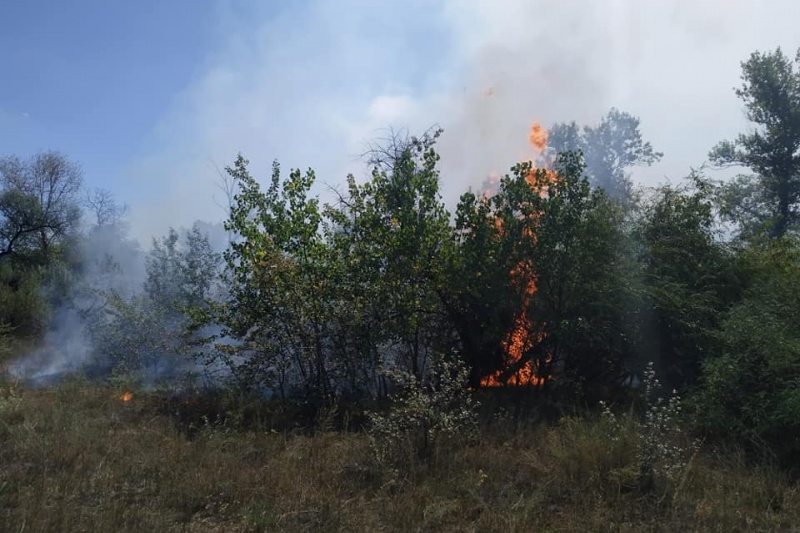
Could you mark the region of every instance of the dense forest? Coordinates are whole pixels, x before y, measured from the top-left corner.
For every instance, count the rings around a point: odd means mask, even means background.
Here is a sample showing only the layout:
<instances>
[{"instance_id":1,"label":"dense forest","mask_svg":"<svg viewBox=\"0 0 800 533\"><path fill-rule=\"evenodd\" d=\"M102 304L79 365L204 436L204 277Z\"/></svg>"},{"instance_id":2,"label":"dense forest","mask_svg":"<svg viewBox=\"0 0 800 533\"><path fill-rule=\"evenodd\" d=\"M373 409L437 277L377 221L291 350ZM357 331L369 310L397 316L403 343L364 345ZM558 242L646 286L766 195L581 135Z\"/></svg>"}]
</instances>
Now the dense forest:
<instances>
[{"instance_id":1,"label":"dense forest","mask_svg":"<svg viewBox=\"0 0 800 533\"><path fill-rule=\"evenodd\" d=\"M357 413L380 461L395 465L427 460L445 448L470 442L498 417L553 422L569 417L634 413L646 436L640 449L640 484L676 451L662 443L675 423L706 443L736 443L750 458L769 459L795 475L800 455L800 52L793 58L780 50L754 53L742 63L742 84L736 90L752 126L733 140L709 139L709 165L742 169L732 180L713 180L703 166L678 182L651 187L636 186L630 178L635 167L656 163L663 155L642 137L638 118L613 108L593 126L565 123L530 126L530 159L516 164L503 176L491 175L479 190L466 190L451 213L440 196L437 139L448 132L432 130L418 136L398 134L374 146L367 155L371 178L361 183L352 176L327 204L313 194L314 170L285 172L276 161L265 184L251 174L249 161L241 155L224 170L229 212L223 228L198 222L191 230L171 230L144 252L128 237L124 209L108 191L86 191L79 165L57 151L0 159L0 339L7 373L34 386L52 386L71 373L138 391L197 391L209 397L225 392L279 406L311 425L342 423L332 413Z\"/></svg>"}]
</instances>

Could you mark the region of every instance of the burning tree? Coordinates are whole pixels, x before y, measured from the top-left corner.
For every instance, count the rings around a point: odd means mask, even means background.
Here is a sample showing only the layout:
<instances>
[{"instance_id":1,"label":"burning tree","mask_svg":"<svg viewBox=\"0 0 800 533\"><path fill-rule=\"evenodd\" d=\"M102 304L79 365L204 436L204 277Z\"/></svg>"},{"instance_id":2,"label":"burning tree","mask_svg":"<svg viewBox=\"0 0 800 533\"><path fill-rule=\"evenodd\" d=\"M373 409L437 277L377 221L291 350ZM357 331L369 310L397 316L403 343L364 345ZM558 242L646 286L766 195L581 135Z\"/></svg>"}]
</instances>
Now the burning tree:
<instances>
[{"instance_id":1,"label":"burning tree","mask_svg":"<svg viewBox=\"0 0 800 533\"><path fill-rule=\"evenodd\" d=\"M462 286L450 304L469 364L473 367L472 384L486 386L509 385L542 386L551 376L563 384L583 384L593 382L612 382L623 373L635 350L624 333L637 321L630 318L636 309L629 303L631 284L625 281L633 270L626 270L628 255L622 243L622 209L610 201L602 191L591 189L584 173L585 167L581 154L565 152L552 161L540 156L537 167L532 160L515 165L511 174L500 179L495 196L463 194L457 213L456 227L459 237L458 277ZM536 123L529 132L531 144L539 157L547 146L547 132Z\"/></svg>"}]
</instances>

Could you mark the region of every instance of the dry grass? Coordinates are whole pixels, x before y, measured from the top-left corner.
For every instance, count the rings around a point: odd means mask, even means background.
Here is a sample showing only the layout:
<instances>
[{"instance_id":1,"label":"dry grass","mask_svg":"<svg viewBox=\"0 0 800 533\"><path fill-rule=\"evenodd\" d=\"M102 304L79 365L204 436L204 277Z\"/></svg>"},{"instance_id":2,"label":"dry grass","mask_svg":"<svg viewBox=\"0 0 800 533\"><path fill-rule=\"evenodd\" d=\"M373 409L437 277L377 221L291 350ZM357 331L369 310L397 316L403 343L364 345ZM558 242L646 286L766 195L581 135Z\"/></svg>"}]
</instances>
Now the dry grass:
<instances>
[{"instance_id":1,"label":"dry grass","mask_svg":"<svg viewBox=\"0 0 800 533\"><path fill-rule=\"evenodd\" d=\"M157 397L136 396L129 403L120 402L119 392L77 382L48 390L28 390L0 381L0 530L12 532L328 531L800 531L800 491L771 469L748 467L734 452L720 457L705 451L695 457L683 478L645 493L632 488L636 473L634 453L624 438L611 445L598 422L573 421L555 428L536 427L514 433L499 431L485 434L482 445L454 451L434 466L409 473L405 481L394 480L374 465L365 437L357 434L328 433L309 436L265 430L237 431L206 427L190 438L179 432L170 416L161 412Z\"/></svg>"}]
</instances>

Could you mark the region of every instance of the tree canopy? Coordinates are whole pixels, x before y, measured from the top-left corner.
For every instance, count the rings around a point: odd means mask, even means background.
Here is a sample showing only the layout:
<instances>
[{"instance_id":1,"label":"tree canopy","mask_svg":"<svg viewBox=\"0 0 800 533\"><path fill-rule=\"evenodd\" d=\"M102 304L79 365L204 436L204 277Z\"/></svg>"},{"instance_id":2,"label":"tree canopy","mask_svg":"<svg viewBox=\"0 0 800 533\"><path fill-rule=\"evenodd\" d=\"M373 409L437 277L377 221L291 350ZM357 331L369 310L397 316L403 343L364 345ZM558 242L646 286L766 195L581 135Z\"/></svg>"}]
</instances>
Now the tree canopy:
<instances>
[{"instance_id":1,"label":"tree canopy","mask_svg":"<svg viewBox=\"0 0 800 533\"><path fill-rule=\"evenodd\" d=\"M711 161L718 165L732 165L748 167L754 175L740 177L723 187L723 209L750 233L764 231L774 237L780 237L797 226L800 214L800 49L792 60L779 48L771 52L754 52L742 65L742 86L734 90L737 96L744 101L747 117L754 124L754 131L740 134L734 140L720 142L709 154Z\"/></svg>"},{"instance_id":2,"label":"tree canopy","mask_svg":"<svg viewBox=\"0 0 800 533\"><path fill-rule=\"evenodd\" d=\"M562 414L651 392L654 370L668 387L695 398L695 429L769 449L782 458L797 456L800 444L782 442L783 434L796 431L800 419L798 325L800 310L797 227L800 214L800 52L792 61L780 51L755 53L742 64L742 87L735 92L743 101L754 130L717 145L709 154L714 164L746 166L753 174L717 184L696 170L676 184L633 188L631 168L656 163L662 156L643 137L638 118L613 108L595 127L560 122L545 133L536 126L539 160L518 162L488 190L464 192L451 214L442 199L438 129L419 136L395 135L366 153L369 175L360 181L351 174L329 204L314 193L315 170L283 169L277 161L263 184L242 154L227 168L227 244L216 250L203 225L170 230L145 252L127 238L123 209L106 190L85 194L80 167L56 152L0 159L0 336L29 334L60 355L74 349L81 361L109 379L133 375L151 384L182 374L214 373L214 385L328 414L344 401L373 406L405 389L403 414L427 449L455 425L475 418L452 404L473 394L534 400Z\"/></svg>"}]
</instances>

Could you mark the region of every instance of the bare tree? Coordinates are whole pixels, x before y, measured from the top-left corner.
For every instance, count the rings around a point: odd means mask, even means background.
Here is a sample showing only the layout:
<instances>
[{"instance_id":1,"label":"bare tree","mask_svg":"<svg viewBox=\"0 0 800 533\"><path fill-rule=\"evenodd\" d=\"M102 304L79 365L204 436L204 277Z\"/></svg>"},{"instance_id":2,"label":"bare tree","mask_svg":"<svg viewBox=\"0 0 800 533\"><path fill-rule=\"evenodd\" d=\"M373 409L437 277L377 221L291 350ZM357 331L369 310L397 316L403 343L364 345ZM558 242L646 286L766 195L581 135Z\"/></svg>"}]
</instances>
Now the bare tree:
<instances>
[{"instance_id":1,"label":"bare tree","mask_svg":"<svg viewBox=\"0 0 800 533\"><path fill-rule=\"evenodd\" d=\"M411 136L406 128L398 129L390 127L386 130L386 134L375 142L368 143L366 151L361 156L371 167L376 168L380 171L391 171L407 155L416 147L428 147L437 140L444 130L438 126L434 125L424 132L421 137Z\"/></svg>"},{"instance_id":2,"label":"bare tree","mask_svg":"<svg viewBox=\"0 0 800 533\"><path fill-rule=\"evenodd\" d=\"M229 174L222 171L212 159L210 162L218 175L219 179L216 184L217 188L224 194L224 204L214 199L215 204L223 210L228 217L234 208L236 195L238 191L236 182ZM234 235L228 230L227 239L229 244L233 241Z\"/></svg>"},{"instance_id":3,"label":"bare tree","mask_svg":"<svg viewBox=\"0 0 800 533\"><path fill-rule=\"evenodd\" d=\"M85 201L86 205L95 218L95 225L98 227L117 225L127 213L128 209L128 205L119 205L114 198L113 193L105 189L97 188L88 194Z\"/></svg>"},{"instance_id":4,"label":"bare tree","mask_svg":"<svg viewBox=\"0 0 800 533\"><path fill-rule=\"evenodd\" d=\"M53 246L68 237L77 227L80 221L81 211L78 196L83 186L82 171L78 165L57 152L42 152L25 161L13 156L0 159L0 257L10 256L31 261L37 258L46 259Z\"/></svg>"}]
</instances>

